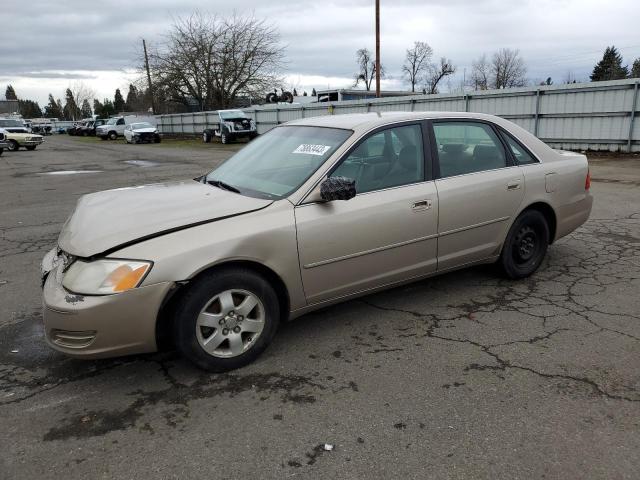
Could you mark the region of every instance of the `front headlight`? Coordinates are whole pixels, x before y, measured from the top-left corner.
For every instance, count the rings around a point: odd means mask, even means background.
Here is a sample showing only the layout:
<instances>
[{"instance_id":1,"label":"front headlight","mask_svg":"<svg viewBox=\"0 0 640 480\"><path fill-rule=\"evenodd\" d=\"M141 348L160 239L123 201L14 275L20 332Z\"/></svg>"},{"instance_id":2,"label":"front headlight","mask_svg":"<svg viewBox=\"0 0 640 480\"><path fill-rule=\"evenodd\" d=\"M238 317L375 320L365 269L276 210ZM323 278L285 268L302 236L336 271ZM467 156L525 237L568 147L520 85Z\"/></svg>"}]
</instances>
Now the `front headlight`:
<instances>
[{"instance_id":1,"label":"front headlight","mask_svg":"<svg viewBox=\"0 0 640 480\"><path fill-rule=\"evenodd\" d=\"M152 266L151 262L132 260L118 260L105 259L89 262L78 260L73 263L64 274L62 284L69 291L80 294L95 295L101 295L118 293L135 288L139 285Z\"/></svg>"}]
</instances>

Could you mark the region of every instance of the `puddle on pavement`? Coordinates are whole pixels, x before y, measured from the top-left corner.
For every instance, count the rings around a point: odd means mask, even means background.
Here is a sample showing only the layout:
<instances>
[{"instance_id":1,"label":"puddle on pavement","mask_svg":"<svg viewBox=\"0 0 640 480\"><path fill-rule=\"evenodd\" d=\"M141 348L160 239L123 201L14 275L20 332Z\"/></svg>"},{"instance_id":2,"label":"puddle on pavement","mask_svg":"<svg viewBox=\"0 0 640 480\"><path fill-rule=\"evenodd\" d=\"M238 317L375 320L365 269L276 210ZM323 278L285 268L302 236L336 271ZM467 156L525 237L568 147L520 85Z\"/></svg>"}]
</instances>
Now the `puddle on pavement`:
<instances>
[{"instance_id":1,"label":"puddle on pavement","mask_svg":"<svg viewBox=\"0 0 640 480\"><path fill-rule=\"evenodd\" d=\"M37 173L37 175L70 175L83 174L102 173L102 171L100 170L64 170L60 171L56 171L44 172Z\"/></svg>"},{"instance_id":2,"label":"puddle on pavement","mask_svg":"<svg viewBox=\"0 0 640 480\"><path fill-rule=\"evenodd\" d=\"M159 165L159 163L158 162L143 160L126 160L122 162L131 165L142 167L151 167Z\"/></svg>"}]
</instances>

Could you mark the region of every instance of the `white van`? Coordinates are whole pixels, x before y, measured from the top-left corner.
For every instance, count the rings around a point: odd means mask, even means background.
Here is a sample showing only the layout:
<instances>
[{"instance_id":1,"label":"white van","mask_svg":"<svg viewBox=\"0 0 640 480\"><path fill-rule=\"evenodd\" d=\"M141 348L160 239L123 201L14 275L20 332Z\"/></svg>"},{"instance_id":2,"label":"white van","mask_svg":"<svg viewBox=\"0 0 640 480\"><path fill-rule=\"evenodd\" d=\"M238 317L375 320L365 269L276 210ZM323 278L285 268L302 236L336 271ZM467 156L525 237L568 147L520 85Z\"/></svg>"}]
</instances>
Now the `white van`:
<instances>
[{"instance_id":1,"label":"white van","mask_svg":"<svg viewBox=\"0 0 640 480\"><path fill-rule=\"evenodd\" d=\"M110 139L115 140L119 137L124 136L124 130L126 125L133 123L148 122L155 126L157 122L154 116L125 115L127 116L112 117L103 125L96 127L96 136L104 140Z\"/></svg>"}]
</instances>

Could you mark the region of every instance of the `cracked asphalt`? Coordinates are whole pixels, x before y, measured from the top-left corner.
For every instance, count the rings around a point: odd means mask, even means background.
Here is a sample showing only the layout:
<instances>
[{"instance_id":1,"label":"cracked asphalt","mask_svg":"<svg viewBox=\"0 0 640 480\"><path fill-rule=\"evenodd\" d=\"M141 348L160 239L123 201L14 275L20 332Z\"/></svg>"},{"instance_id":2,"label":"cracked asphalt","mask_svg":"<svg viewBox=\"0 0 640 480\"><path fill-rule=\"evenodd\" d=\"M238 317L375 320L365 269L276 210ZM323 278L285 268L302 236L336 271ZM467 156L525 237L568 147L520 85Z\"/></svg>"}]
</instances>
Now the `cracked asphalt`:
<instances>
[{"instance_id":1,"label":"cracked asphalt","mask_svg":"<svg viewBox=\"0 0 640 480\"><path fill-rule=\"evenodd\" d=\"M164 145L137 146L54 136L35 152L4 153L0 165L0 478L217 478L338 478L637 479L640 465L640 158L595 158L591 163L595 204L591 219L582 228L553 245L539 273L517 283L499 278L490 267L463 270L324 309L284 325L272 345L256 363L228 374L209 374L195 369L173 352L89 362L69 359L47 348L42 338L39 264L80 194L97 190L197 176L228 156L236 147L177 148ZM45 173L70 170L99 170L95 173L68 175Z\"/></svg>"}]
</instances>

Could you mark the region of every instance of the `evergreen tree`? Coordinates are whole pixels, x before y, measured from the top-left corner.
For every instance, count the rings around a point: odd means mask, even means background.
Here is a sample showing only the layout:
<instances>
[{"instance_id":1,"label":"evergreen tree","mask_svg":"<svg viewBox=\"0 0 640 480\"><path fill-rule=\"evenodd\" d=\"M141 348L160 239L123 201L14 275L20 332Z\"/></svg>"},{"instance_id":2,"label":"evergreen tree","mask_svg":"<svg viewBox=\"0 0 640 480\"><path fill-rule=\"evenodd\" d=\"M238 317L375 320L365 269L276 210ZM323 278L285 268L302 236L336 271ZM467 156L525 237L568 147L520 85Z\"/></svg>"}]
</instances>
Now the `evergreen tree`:
<instances>
[{"instance_id":1,"label":"evergreen tree","mask_svg":"<svg viewBox=\"0 0 640 480\"><path fill-rule=\"evenodd\" d=\"M59 105L55 100L52 94L49 94L49 103L45 107L44 111L45 117L50 118L62 119L63 115L62 111L59 107Z\"/></svg>"},{"instance_id":2,"label":"evergreen tree","mask_svg":"<svg viewBox=\"0 0 640 480\"><path fill-rule=\"evenodd\" d=\"M88 118L92 116L92 110L90 105L88 99L84 99L81 108L81 114L82 118Z\"/></svg>"},{"instance_id":3,"label":"evergreen tree","mask_svg":"<svg viewBox=\"0 0 640 480\"><path fill-rule=\"evenodd\" d=\"M637 58L633 63L630 76L632 78L640 78L640 58Z\"/></svg>"},{"instance_id":4,"label":"evergreen tree","mask_svg":"<svg viewBox=\"0 0 640 480\"><path fill-rule=\"evenodd\" d=\"M59 117L58 118L62 120L63 118L64 120L64 110L60 99L57 99L56 103L57 109L60 113Z\"/></svg>"},{"instance_id":5,"label":"evergreen tree","mask_svg":"<svg viewBox=\"0 0 640 480\"><path fill-rule=\"evenodd\" d=\"M94 113L100 118L108 118L116 113L116 111L114 107L114 103L108 99L104 99L102 103L96 99L94 102Z\"/></svg>"},{"instance_id":6,"label":"evergreen tree","mask_svg":"<svg viewBox=\"0 0 640 480\"><path fill-rule=\"evenodd\" d=\"M19 104L19 111L22 116L29 119L34 118L42 118L42 111L38 103L30 100L18 100Z\"/></svg>"},{"instance_id":7,"label":"evergreen tree","mask_svg":"<svg viewBox=\"0 0 640 480\"><path fill-rule=\"evenodd\" d=\"M294 88L293 91L293 96L298 96L297 90Z\"/></svg>"},{"instance_id":8,"label":"evergreen tree","mask_svg":"<svg viewBox=\"0 0 640 480\"><path fill-rule=\"evenodd\" d=\"M317 93L315 88L313 88L312 93L311 95L313 96L317 96Z\"/></svg>"},{"instance_id":9,"label":"evergreen tree","mask_svg":"<svg viewBox=\"0 0 640 480\"><path fill-rule=\"evenodd\" d=\"M18 100L17 96L14 89L12 85L9 84L6 88L5 95L6 100Z\"/></svg>"},{"instance_id":10,"label":"evergreen tree","mask_svg":"<svg viewBox=\"0 0 640 480\"><path fill-rule=\"evenodd\" d=\"M99 118L103 118L102 117L103 104L97 99L94 99L93 102L93 108L94 114L98 116Z\"/></svg>"},{"instance_id":11,"label":"evergreen tree","mask_svg":"<svg viewBox=\"0 0 640 480\"><path fill-rule=\"evenodd\" d=\"M606 48L602 59L596 64L590 77L591 81L601 81L621 79L627 78L629 74L628 67L622 65L622 57L614 45Z\"/></svg>"},{"instance_id":12,"label":"evergreen tree","mask_svg":"<svg viewBox=\"0 0 640 480\"><path fill-rule=\"evenodd\" d=\"M125 107L125 111L138 111L140 108L140 103L139 94L137 89L134 84L130 84L126 99Z\"/></svg>"},{"instance_id":13,"label":"evergreen tree","mask_svg":"<svg viewBox=\"0 0 640 480\"><path fill-rule=\"evenodd\" d=\"M116 89L115 92L114 98L113 105L117 113L125 111L125 101L121 93L120 89Z\"/></svg>"},{"instance_id":14,"label":"evergreen tree","mask_svg":"<svg viewBox=\"0 0 640 480\"><path fill-rule=\"evenodd\" d=\"M81 118L81 114L80 109L77 105L72 92L70 88L67 88L65 95L65 104L63 110L63 115L66 120L77 120Z\"/></svg>"}]
</instances>

